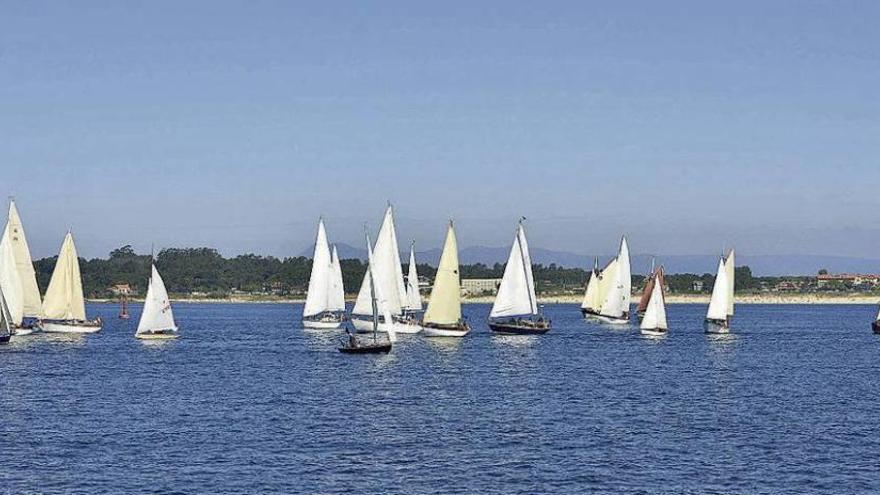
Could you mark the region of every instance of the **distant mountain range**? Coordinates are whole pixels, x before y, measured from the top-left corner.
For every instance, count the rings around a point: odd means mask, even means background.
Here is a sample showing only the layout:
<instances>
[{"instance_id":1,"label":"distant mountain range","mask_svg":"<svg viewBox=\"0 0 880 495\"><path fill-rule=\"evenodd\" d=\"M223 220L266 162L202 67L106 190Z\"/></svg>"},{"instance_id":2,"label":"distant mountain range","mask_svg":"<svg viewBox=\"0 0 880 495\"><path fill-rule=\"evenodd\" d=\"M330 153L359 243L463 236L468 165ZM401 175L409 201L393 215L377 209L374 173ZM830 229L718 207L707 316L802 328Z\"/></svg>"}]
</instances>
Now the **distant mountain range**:
<instances>
[{"instance_id":1,"label":"distant mountain range","mask_svg":"<svg viewBox=\"0 0 880 495\"><path fill-rule=\"evenodd\" d=\"M821 269L826 269L831 273L880 273L880 259L872 259L836 256L813 255L737 255L737 266L748 265L755 276L810 275L814 275ZM657 264L663 264L668 273L714 273L718 259L716 255L657 255ZM594 255L584 255L535 247L531 247L532 262L546 265L555 264L563 267L588 269L593 265ZM482 263L490 266L496 263L505 263L509 252L509 247L496 247L473 246L460 249L459 256L462 264ZM351 258L366 259L366 250L356 248L346 244L336 244L340 257L344 259ZM632 255L633 273L639 274L648 272L652 261L650 255ZM439 260L440 248L415 253L418 263L426 263L436 266ZM613 255L598 255L601 264L606 263ZM401 253L401 259L405 264L409 254L408 251ZM309 257L313 254L310 248L301 255Z\"/></svg>"}]
</instances>

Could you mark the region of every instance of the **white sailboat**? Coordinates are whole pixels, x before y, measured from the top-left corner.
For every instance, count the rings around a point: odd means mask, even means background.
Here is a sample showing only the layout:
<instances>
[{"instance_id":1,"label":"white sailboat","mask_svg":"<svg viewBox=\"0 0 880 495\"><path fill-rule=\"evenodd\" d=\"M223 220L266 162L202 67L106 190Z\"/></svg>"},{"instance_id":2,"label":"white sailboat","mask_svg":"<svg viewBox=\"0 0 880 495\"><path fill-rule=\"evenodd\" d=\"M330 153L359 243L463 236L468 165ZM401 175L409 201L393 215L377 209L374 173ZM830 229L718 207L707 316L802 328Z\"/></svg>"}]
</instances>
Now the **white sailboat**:
<instances>
[{"instance_id":1,"label":"white sailboat","mask_svg":"<svg viewBox=\"0 0 880 495\"><path fill-rule=\"evenodd\" d=\"M102 327L102 321L100 317L90 321L86 317L79 262L72 235L69 231L63 242L44 300L42 306L42 318L39 323L41 328L46 332L69 333L92 333L100 331Z\"/></svg>"},{"instance_id":2,"label":"white sailboat","mask_svg":"<svg viewBox=\"0 0 880 495\"><path fill-rule=\"evenodd\" d=\"M340 313L343 319L347 319L345 312L346 308L345 303L345 292L341 264L335 244L332 249L332 255L331 259L332 269L332 275L329 292L329 305L328 310L334 312Z\"/></svg>"},{"instance_id":3,"label":"white sailboat","mask_svg":"<svg viewBox=\"0 0 880 495\"><path fill-rule=\"evenodd\" d=\"M734 286L734 264L733 249L727 258L721 257L719 263L705 322L705 332L710 333L729 333L733 312Z\"/></svg>"},{"instance_id":4,"label":"white sailboat","mask_svg":"<svg viewBox=\"0 0 880 495\"><path fill-rule=\"evenodd\" d=\"M341 269L334 265L334 259L331 253L323 220L319 219L314 252L307 296L303 311L302 323L305 329L334 329L339 327L344 320L344 290L337 277L341 278ZM342 308L339 308L338 299L341 291L343 298ZM338 256L336 261L338 265Z\"/></svg>"},{"instance_id":5,"label":"white sailboat","mask_svg":"<svg viewBox=\"0 0 880 495\"><path fill-rule=\"evenodd\" d=\"M581 311L584 317L588 317L592 315L598 314L601 304L599 297L600 272L598 268L598 258L595 258L594 265L588 280L583 300L581 306Z\"/></svg>"},{"instance_id":6,"label":"white sailboat","mask_svg":"<svg viewBox=\"0 0 880 495\"><path fill-rule=\"evenodd\" d=\"M14 261L15 268L18 273L18 281L13 288L7 289L7 294L11 291L15 291L17 300L20 300L21 310L22 318L13 322L13 332L17 335L25 335L33 332L34 323L41 315L41 299L33 263L21 219L14 200L10 200L7 224L4 230L2 242L7 242Z\"/></svg>"},{"instance_id":7,"label":"white sailboat","mask_svg":"<svg viewBox=\"0 0 880 495\"><path fill-rule=\"evenodd\" d=\"M416 264L414 250L414 241L411 245L409 261L408 274L406 280L406 303L404 307L404 312L414 318L418 319L418 314L423 311L422 299L419 290L419 281Z\"/></svg>"},{"instance_id":8,"label":"white sailboat","mask_svg":"<svg viewBox=\"0 0 880 495\"><path fill-rule=\"evenodd\" d=\"M619 252L617 256L602 273L602 279L599 290L601 305L598 312L595 316L600 322L618 325L624 325L629 323L631 298L631 274L630 255L627 241L624 236L621 241Z\"/></svg>"},{"instance_id":9,"label":"white sailboat","mask_svg":"<svg viewBox=\"0 0 880 495\"><path fill-rule=\"evenodd\" d=\"M664 272L662 266L654 272L652 279L653 281L650 294L640 326L641 333L654 336L661 336L666 334L668 330L665 303L665 297L663 292L664 280Z\"/></svg>"},{"instance_id":10,"label":"white sailboat","mask_svg":"<svg viewBox=\"0 0 880 495\"><path fill-rule=\"evenodd\" d=\"M143 309L136 332L135 337L141 339L172 339L178 336L178 327L175 323L169 297L164 282L155 265L151 263L151 276L148 282L148 288Z\"/></svg>"},{"instance_id":11,"label":"white sailboat","mask_svg":"<svg viewBox=\"0 0 880 495\"><path fill-rule=\"evenodd\" d=\"M520 220L501 282L489 318L489 325L491 330L499 333L529 335L545 333L550 330L550 320L543 317L538 310L530 254L522 220Z\"/></svg>"},{"instance_id":12,"label":"white sailboat","mask_svg":"<svg viewBox=\"0 0 880 495\"><path fill-rule=\"evenodd\" d=\"M461 304L461 293L457 242L453 222L450 220L444 245L427 309L423 319L423 334L428 337L464 337L470 330L470 326L462 319Z\"/></svg>"},{"instance_id":13,"label":"white sailboat","mask_svg":"<svg viewBox=\"0 0 880 495\"><path fill-rule=\"evenodd\" d=\"M390 204L386 211L375 245L372 250L374 264L372 268L365 273L352 313L352 324L356 330L363 332L371 332L373 328L372 315L371 292L370 283L374 281L387 301L389 312L392 316L395 329L398 333L416 334L423 329L416 320L406 317L404 313L407 302L407 298L394 223L393 208ZM383 317L379 327L379 331L385 331L389 324Z\"/></svg>"},{"instance_id":14,"label":"white sailboat","mask_svg":"<svg viewBox=\"0 0 880 495\"><path fill-rule=\"evenodd\" d=\"M375 282L376 278L374 273L375 259L368 234L365 234L368 256L367 276L370 292L370 301L372 316L372 341L366 343L359 340L356 335L349 332L349 339L346 345L338 349L341 353L356 354L388 353L392 349L393 343L397 341L395 329L397 325L394 320L389 309L389 300L384 296L381 285ZM387 335L387 340L379 340L378 334L381 330L380 315L386 323L384 331Z\"/></svg>"},{"instance_id":15,"label":"white sailboat","mask_svg":"<svg viewBox=\"0 0 880 495\"><path fill-rule=\"evenodd\" d=\"M0 288L2 288L4 295L6 309L9 315L8 322L12 329L13 333L20 334L26 334L30 332L30 328L26 330L21 328L24 316L24 306L22 286L17 268L9 235L4 234L0 242ZM9 230L7 224L6 234Z\"/></svg>"},{"instance_id":16,"label":"white sailboat","mask_svg":"<svg viewBox=\"0 0 880 495\"><path fill-rule=\"evenodd\" d=\"M10 341L12 334L11 317L8 310L2 287L0 287L0 344L5 344Z\"/></svg>"}]
</instances>

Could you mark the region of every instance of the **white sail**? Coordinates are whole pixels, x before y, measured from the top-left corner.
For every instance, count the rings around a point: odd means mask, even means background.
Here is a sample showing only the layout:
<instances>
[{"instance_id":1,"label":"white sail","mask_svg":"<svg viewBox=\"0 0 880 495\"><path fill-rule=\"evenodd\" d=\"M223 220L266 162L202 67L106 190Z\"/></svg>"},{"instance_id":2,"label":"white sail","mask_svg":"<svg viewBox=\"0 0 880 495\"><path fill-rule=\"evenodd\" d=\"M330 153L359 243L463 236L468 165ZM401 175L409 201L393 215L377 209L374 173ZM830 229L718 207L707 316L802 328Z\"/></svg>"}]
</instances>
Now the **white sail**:
<instances>
[{"instance_id":1,"label":"white sail","mask_svg":"<svg viewBox=\"0 0 880 495\"><path fill-rule=\"evenodd\" d=\"M660 329L664 330L668 329L667 322L664 296L662 286L662 280L659 280L653 287L648 305L645 312L640 328L645 330Z\"/></svg>"},{"instance_id":2,"label":"white sail","mask_svg":"<svg viewBox=\"0 0 880 495\"><path fill-rule=\"evenodd\" d=\"M311 271L306 301L303 310L303 317L309 317L314 316L329 310L329 292L332 276L332 260L323 220L319 220Z\"/></svg>"},{"instance_id":3,"label":"white sail","mask_svg":"<svg viewBox=\"0 0 880 495\"><path fill-rule=\"evenodd\" d=\"M519 224L497 295L490 314L492 318L528 315L537 315L537 307L534 282L532 272L530 256L523 226Z\"/></svg>"},{"instance_id":4,"label":"white sail","mask_svg":"<svg viewBox=\"0 0 880 495\"><path fill-rule=\"evenodd\" d=\"M875 320L876 321L880 321L880 310L878 310L878 314Z\"/></svg>"},{"instance_id":5,"label":"white sail","mask_svg":"<svg viewBox=\"0 0 880 495\"><path fill-rule=\"evenodd\" d=\"M22 285L17 267L9 232L10 228L7 223L6 231L0 241L0 288L2 288L10 318L10 323L15 326L21 326L24 315L24 301Z\"/></svg>"},{"instance_id":6,"label":"white sail","mask_svg":"<svg viewBox=\"0 0 880 495\"><path fill-rule=\"evenodd\" d=\"M386 211L385 216L373 250L373 266L365 274L353 312L358 315L372 315L370 299L370 278L376 281L375 285L381 287L381 291L386 297L389 312L393 315L400 315L406 300L406 295L393 218L393 210L390 205Z\"/></svg>"},{"instance_id":7,"label":"white sail","mask_svg":"<svg viewBox=\"0 0 880 495\"><path fill-rule=\"evenodd\" d=\"M734 249L731 249L725 262L725 267L728 286L728 303L727 312L728 316L734 316L734 304L735 282L735 256Z\"/></svg>"},{"instance_id":8,"label":"white sail","mask_svg":"<svg viewBox=\"0 0 880 495\"><path fill-rule=\"evenodd\" d=\"M4 236L9 236L22 288L23 313L25 317L41 317L41 300L34 267L22 222L14 201L10 201L7 226Z\"/></svg>"},{"instance_id":9,"label":"white sail","mask_svg":"<svg viewBox=\"0 0 880 495\"><path fill-rule=\"evenodd\" d=\"M72 235L68 233L65 237L42 305L43 318L53 320L86 320L85 307L79 263Z\"/></svg>"},{"instance_id":10,"label":"white sail","mask_svg":"<svg viewBox=\"0 0 880 495\"><path fill-rule=\"evenodd\" d=\"M396 342L396 335L392 318L392 314L389 308L388 299L384 296L383 288L380 284L371 282L375 279L374 265L375 257L370 245L369 238L367 238L368 263L367 276L365 279L370 286L372 292L370 295L371 314L375 320L380 313L386 325L386 331L390 342ZM373 305L372 298L375 298L375 305Z\"/></svg>"},{"instance_id":11,"label":"white sail","mask_svg":"<svg viewBox=\"0 0 880 495\"><path fill-rule=\"evenodd\" d=\"M406 309L413 311L422 311L422 300L419 291L419 282L414 252L414 245L412 245L410 255L408 273L406 284Z\"/></svg>"},{"instance_id":12,"label":"white sail","mask_svg":"<svg viewBox=\"0 0 880 495\"><path fill-rule=\"evenodd\" d=\"M0 335L5 336L11 335L12 326L11 317L9 313L2 287L0 287Z\"/></svg>"},{"instance_id":13,"label":"white sail","mask_svg":"<svg viewBox=\"0 0 880 495\"><path fill-rule=\"evenodd\" d=\"M607 287L601 304L600 315L615 318L620 318L630 311L631 287L631 272L628 245L625 238L623 238L621 244L620 250L616 259L616 263L614 272L608 274ZM606 275L603 271L603 277Z\"/></svg>"},{"instance_id":14,"label":"white sail","mask_svg":"<svg viewBox=\"0 0 880 495\"><path fill-rule=\"evenodd\" d=\"M597 300L598 286L598 272L594 269L593 269L588 280L583 300L581 306L582 309L586 309L592 311L596 311L598 304Z\"/></svg>"},{"instance_id":15,"label":"white sail","mask_svg":"<svg viewBox=\"0 0 880 495\"><path fill-rule=\"evenodd\" d=\"M461 319L461 297L459 265L457 242L452 222L450 222L444 246L439 263L427 309L424 316L424 322L439 325L457 325Z\"/></svg>"},{"instance_id":16,"label":"white sail","mask_svg":"<svg viewBox=\"0 0 880 495\"><path fill-rule=\"evenodd\" d=\"M336 247L337 246L333 246L331 260L331 278L329 292L329 303L328 310L333 311L345 311L345 293L341 265Z\"/></svg>"},{"instance_id":17,"label":"white sail","mask_svg":"<svg viewBox=\"0 0 880 495\"><path fill-rule=\"evenodd\" d=\"M729 287L727 279L727 273L723 258L719 262L716 278L714 284L709 306L707 313L707 319L714 320L727 320L728 312L728 307Z\"/></svg>"},{"instance_id":18,"label":"white sail","mask_svg":"<svg viewBox=\"0 0 880 495\"><path fill-rule=\"evenodd\" d=\"M173 314L170 302L164 282L155 266L151 266L151 275L145 300L143 309L136 333L139 334L169 330L176 331L177 327L174 321Z\"/></svg>"}]
</instances>

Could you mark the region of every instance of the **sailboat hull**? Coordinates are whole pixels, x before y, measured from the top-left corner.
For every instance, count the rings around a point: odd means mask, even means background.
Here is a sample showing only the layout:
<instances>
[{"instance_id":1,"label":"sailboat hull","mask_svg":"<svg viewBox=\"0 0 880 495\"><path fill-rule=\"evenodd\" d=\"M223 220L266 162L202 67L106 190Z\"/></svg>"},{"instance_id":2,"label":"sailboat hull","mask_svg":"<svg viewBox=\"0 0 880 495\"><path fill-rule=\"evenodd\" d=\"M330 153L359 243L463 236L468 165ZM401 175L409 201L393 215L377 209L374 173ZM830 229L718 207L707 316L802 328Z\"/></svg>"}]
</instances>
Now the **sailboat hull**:
<instances>
[{"instance_id":1,"label":"sailboat hull","mask_svg":"<svg viewBox=\"0 0 880 495\"><path fill-rule=\"evenodd\" d=\"M168 340L175 339L179 336L176 332L174 333L144 333L135 335L136 338L142 340Z\"/></svg>"},{"instance_id":2,"label":"sailboat hull","mask_svg":"<svg viewBox=\"0 0 880 495\"><path fill-rule=\"evenodd\" d=\"M463 337L469 333L471 329L467 324L461 325L437 326L433 326L429 324L425 324L423 327L423 335L426 337Z\"/></svg>"},{"instance_id":3,"label":"sailboat hull","mask_svg":"<svg viewBox=\"0 0 880 495\"><path fill-rule=\"evenodd\" d=\"M5 344L9 342L11 338L11 335L0 335L0 344Z\"/></svg>"},{"instance_id":4,"label":"sailboat hull","mask_svg":"<svg viewBox=\"0 0 880 495\"><path fill-rule=\"evenodd\" d=\"M551 328L551 323L549 320L542 318L535 320L516 318L506 320L489 320L488 324L492 331L500 334L515 335L539 335L547 333Z\"/></svg>"},{"instance_id":5,"label":"sailboat hull","mask_svg":"<svg viewBox=\"0 0 880 495\"><path fill-rule=\"evenodd\" d=\"M342 321L322 321L306 320L302 320L302 324L304 328L309 329L338 329L342 325Z\"/></svg>"},{"instance_id":6,"label":"sailboat hull","mask_svg":"<svg viewBox=\"0 0 880 495\"><path fill-rule=\"evenodd\" d=\"M629 314L625 314L624 316L620 317L613 317L602 315L596 315L595 318L600 322L605 324L614 325L627 325L630 323Z\"/></svg>"},{"instance_id":7,"label":"sailboat hull","mask_svg":"<svg viewBox=\"0 0 880 495\"><path fill-rule=\"evenodd\" d=\"M872 324L872 329L875 334L880 334L880 320L876 321L875 320Z\"/></svg>"},{"instance_id":8,"label":"sailboat hull","mask_svg":"<svg viewBox=\"0 0 880 495\"><path fill-rule=\"evenodd\" d=\"M25 336L30 335L34 333L34 329L31 327L13 327L12 330L12 334L16 336Z\"/></svg>"},{"instance_id":9,"label":"sailboat hull","mask_svg":"<svg viewBox=\"0 0 880 495\"><path fill-rule=\"evenodd\" d=\"M668 333L666 329L640 329L640 333L644 335L651 336L664 336Z\"/></svg>"},{"instance_id":10,"label":"sailboat hull","mask_svg":"<svg viewBox=\"0 0 880 495\"><path fill-rule=\"evenodd\" d=\"M727 334L730 332L729 323L724 320L715 320L707 319L704 323L704 328L706 333L713 334Z\"/></svg>"},{"instance_id":11,"label":"sailboat hull","mask_svg":"<svg viewBox=\"0 0 880 495\"><path fill-rule=\"evenodd\" d=\"M102 321L99 319L91 321L44 321L40 323L40 327L44 332L51 333L64 333L87 334L99 332L102 328Z\"/></svg>"},{"instance_id":12,"label":"sailboat hull","mask_svg":"<svg viewBox=\"0 0 880 495\"><path fill-rule=\"evenodd\" d=\"M395 321L390 324L390 325L380 320L377 330L379 332L388 332L389 325L397 334L416 334L422 331L423 327L415 323L407 323ZM369 333L373 331L373 323L372 319L367 320L354 317L351 320L352 324L358 333Z\"/></svg>"},{"instance_id":13,"label":"sailboat hull","mask_svg":"<svg viewBox=\"0 0 880 495\"><path fill-rule=\"evenodd\" d=\"M384 344L361 344L356 347L346 346L338 348L339 352L346 354L368 354L389 353L392 348L392 343L386 343Z\"/></svg>"}]
</instances>

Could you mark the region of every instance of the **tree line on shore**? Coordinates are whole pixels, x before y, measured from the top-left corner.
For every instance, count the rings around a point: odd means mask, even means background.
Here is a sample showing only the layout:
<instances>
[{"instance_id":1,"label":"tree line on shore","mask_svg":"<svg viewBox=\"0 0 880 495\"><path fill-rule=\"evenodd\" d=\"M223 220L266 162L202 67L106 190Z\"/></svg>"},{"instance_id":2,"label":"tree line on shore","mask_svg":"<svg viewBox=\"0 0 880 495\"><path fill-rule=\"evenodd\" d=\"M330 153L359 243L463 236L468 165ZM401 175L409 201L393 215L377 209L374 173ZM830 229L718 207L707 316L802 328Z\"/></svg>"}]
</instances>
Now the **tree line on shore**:
<instances>
[{"instance_id":1,"label":"tree line on shore","mask_svg":"<svg viewBox=\"0 0 880 495\"><path fill-rule=\"evenodd\" d=\"M300 295L306 292L311 269L311 259L306 257L281 258L248 254L225 258L215 248L169 248L161 251L154 257L169 291L176 294L202 294L208 297L225 297L234 291L283 295ZM107 297L111 295L110 287L119 284L129 284L136 293L144 294L150 271L150 256L135 253L131 246L127 245L111 251L108 258L80 259L84 293L89 297ZM590 272L583 269L537 264L533 267L538 293L576 293L583 290ZM694 293L694 281L702 281L704 293L710 290L714 281L714 274L668 274L665 278L671 293ZM461 265L460 274L463 279L484 279L501 278L505 264L497 263L491 266L478 263ZM341 260L344 282L347 292L354 293L358 290L366 268L365 263L357 259ZM57 257L50 257L34 261L41 292L46 290ZM752 277L749 267L736 267L737 291L755 288L760 279ZM427 264L417 264L419 275L432 281L437 269ZM638 288L646 278L642 275L633 275L633 285Z\"/></svg>"}]
</instances>

